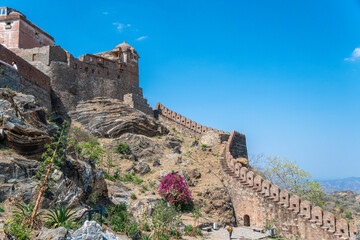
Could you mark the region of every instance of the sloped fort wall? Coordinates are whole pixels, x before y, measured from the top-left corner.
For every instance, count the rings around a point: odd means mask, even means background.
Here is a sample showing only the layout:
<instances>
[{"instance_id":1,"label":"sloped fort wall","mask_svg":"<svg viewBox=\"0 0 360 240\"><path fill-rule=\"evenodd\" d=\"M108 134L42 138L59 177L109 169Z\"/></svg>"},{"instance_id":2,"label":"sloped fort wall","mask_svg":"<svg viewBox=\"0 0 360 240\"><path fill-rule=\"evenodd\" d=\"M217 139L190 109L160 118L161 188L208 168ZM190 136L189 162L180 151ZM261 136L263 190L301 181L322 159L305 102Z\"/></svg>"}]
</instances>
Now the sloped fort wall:
<instances>
[{"instance_id":1,"label":"sloped fort wall","mask_svg":"<svg viewBox=\"0 0 360 240\"><path fill-rule=\"evenodd\" d=\"M225 184L229 187L236 217L240 224L264 229L266 225L272 225L279 229L282 235L290 239L323 240L336 240L334 239L352 240L356 240L356 228L349 225L345 219L336 219L332 213L324 211L319 207L314 205L308 201L302 201L300 197L296 195L291 195L287 190L282 190L276 185L272 185L269 181L265 180L260 176L249 170L236 161L238 153L237 140L243 134L233 131L230 136L225 148L221 163L221 168L224 174Z\"/></svg>"}]
</instances>

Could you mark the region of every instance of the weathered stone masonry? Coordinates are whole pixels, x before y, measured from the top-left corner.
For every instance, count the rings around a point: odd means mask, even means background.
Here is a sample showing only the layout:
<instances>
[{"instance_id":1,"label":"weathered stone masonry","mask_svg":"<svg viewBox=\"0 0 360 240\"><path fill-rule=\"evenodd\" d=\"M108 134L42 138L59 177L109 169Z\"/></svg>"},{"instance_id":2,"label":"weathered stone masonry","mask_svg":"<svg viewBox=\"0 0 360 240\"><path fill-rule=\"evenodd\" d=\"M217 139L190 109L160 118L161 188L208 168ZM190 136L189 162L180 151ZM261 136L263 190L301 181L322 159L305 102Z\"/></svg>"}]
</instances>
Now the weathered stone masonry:
<instances>
[{"instance_id":1,"label":"weathered stone masonry","mask_svg":"<svg viewBox=\"0 0 360 240\"><path fill-rule=\"evenodd\" d=\"M233 131L230 136L225 148L223 157L221 161L221 168L224 173L226 185L229 189L235 211L236 218L240 224L253 227L264 228L267 223L273 224L276 228L280 230L281 235L291 239L318 240L336 240L334 239L352 240L356 240L356 228L349 225L345 219L336 219L332 213L323 211L320 207L314 206L308 201L302 201L298 195L291 195L288 191L280 189L277 185L273 185L268 181L250 171L235 160L241 151L238 150L238 140L242 134Z\"/></svg>"}]
</instances>

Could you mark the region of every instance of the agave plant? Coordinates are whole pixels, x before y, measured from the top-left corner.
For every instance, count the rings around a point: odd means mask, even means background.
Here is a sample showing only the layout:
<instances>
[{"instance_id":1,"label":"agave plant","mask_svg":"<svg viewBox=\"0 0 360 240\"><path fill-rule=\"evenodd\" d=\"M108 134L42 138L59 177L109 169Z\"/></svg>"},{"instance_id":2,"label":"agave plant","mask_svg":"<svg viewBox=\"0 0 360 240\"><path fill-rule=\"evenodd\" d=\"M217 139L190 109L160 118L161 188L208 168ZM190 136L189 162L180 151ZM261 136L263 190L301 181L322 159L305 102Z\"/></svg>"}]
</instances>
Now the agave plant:
<instances>
[{"instance_id":1,"label":"agave plant","mask_svg":"<svg viewBox=\"0 0 360 240\"><path fill-rule=\"evenodd\" d=\"M20 203L15 205L17 209L13 211L13 219L18 222L23 222L27 224L28 224L32 214L34 208L34 204L30 203L28 204L24 203L22 204ZM37 212L36 216L35 217L35 224L36 226L40 226L41 223L40 216L43 215L43 212Z\"/></svg>"},{"instance_id":2,"label":"agave plant","mask_svg":"<svg viewBox=\"0 0 360 240\"><path fill-rule=\"evenodd\" d=\"M49 213L47 213L45 218L47 219L46 224L53 228L62 227L70 228L73 223L74 223L74 219L73 215L76 213L74 211L73 213L71 208L63 205L59 205L52 210L49 210Z\"/></svg>"}]
</instances>

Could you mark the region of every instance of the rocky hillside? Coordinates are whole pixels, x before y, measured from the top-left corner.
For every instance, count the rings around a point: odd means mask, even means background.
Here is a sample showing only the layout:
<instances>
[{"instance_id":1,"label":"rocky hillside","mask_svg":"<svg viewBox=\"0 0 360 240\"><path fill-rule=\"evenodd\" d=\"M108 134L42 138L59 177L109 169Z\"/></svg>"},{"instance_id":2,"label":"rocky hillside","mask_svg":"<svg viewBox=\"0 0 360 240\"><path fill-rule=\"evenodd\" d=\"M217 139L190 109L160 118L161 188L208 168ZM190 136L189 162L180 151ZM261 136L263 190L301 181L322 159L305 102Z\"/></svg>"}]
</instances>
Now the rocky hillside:
<instances>
[{"instance_id":1,"label":"rocky hillside","mask_svg":"<svg viewBox=\"0 0 360 240\"><path fill-rule=\"evenodd\" d=\"M99 207L115 206L125 202L133 220L139 223L145 220L151 225L151 214L156 203L161 198L158 192L160 180L169 173L178 173L186 180L192 193L192 202L189 209L182 209L181 220L182 226L194 224L192 209L200 208L201 217L195 225L204 225L216 222L222 225L234 222L230 200L227 190L223 184L219 166L219 157L225 147L216 133L210 132L201 139L196 139L178 132L174 129L167 129L161 122L114 99L98 98L80 103L75 110L69 113L71 123L64 161L60 168L53 173L54 182L42 199L40 208L44 210L50 209L57 205L71 206L80 215L84 210ZM57 127L49 122L45 111L34 99L34 97L14 92L10 90L0 89L1 136L0 167L0 211L0 224L4 224L11 216L16 204L35 202L38 191L36 178L45 144L49 143ZM32 238L43 239L44 234L37 235L40 229L33 232ZM111 231L115 231L108 224L106 227Z\"/></svg>"}]
</instances>

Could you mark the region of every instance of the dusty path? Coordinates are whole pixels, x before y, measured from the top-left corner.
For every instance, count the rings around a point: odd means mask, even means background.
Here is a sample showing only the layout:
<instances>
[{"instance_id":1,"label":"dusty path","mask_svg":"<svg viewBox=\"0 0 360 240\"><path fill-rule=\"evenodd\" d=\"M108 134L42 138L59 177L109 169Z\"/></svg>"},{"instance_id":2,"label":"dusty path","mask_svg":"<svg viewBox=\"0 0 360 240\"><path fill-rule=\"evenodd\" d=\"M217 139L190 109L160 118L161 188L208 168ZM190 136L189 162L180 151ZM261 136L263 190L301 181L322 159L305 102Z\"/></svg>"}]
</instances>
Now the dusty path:
<instances>
[{"instance_id":1,"label":"dusty path","mask_svg":"<svg viewBox=\"0 0 360 240\"><path fill-rule=\"evenodd\" d=\"M264 233L254 232L252 229L244 227L235 227L232 236L231 240L235 240L242 239L240 240L251 239L264 239L268 236ZM225 228L222 228L216 231L214 229L212 232L204 233L204 237L205 239L218 240L224 240L229 239L229 234Z\"/></svg>"}]
</instances>

